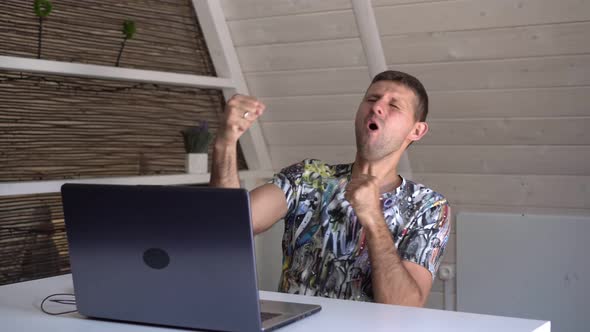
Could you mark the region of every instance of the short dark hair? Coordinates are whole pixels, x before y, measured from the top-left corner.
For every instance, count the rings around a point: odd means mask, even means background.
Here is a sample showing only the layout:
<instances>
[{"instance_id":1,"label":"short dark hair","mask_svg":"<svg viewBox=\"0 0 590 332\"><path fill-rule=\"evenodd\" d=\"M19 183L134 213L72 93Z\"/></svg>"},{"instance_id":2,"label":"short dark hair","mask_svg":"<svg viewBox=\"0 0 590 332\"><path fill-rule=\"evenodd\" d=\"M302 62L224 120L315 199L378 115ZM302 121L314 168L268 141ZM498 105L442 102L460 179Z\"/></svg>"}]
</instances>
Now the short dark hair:
<instances>
[{"instance_id":1,"label":"short dark hair","mask_svg":"<svg viewBox=\"0 0 590 332\"><path fill-rule=\"evenodd\" d=\"M425 122L428 114L428 95L422 83L415 77L403 72L391 70L387 70L376 75L372 80L371 85L379 81L391 81L399 83L407 87L413 91L417 97L417 103L415 113L415 118L421 122Z\"/></svg>"}]
</instances>

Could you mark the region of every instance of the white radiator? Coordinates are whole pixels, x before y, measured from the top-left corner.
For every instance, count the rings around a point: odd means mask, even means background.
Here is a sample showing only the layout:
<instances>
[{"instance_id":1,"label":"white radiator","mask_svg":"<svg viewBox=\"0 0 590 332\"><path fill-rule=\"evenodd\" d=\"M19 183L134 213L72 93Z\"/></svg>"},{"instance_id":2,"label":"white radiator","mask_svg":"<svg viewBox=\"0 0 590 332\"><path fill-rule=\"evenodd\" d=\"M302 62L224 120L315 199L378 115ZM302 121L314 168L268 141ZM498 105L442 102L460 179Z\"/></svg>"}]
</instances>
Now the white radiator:
<instances>
[{"instance_id":1,"label":"white radiator","mask_svg":"<svg viewBox=\"0 0 590 332\"><path fill-rule=\"evenodd\" d=\"M457 310L461 311L545 320L551 320L554 331L590 331L590 217L497 214L481 213L458 213L457 218Z\"/></svg>"}]
</instances>

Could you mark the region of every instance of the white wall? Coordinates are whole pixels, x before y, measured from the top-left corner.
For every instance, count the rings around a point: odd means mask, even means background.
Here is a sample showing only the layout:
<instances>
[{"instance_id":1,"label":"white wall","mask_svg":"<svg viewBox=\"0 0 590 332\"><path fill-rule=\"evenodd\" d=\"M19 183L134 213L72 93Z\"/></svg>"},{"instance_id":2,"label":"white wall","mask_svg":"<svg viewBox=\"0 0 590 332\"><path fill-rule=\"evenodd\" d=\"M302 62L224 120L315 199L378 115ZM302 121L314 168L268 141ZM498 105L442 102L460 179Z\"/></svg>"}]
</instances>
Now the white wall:
<instances>
[{"instance_id":1,"label":"white wall","mask_svg":"<svg viewBox=\"0 0 590 332\"><path fill-rule=\"evenodd\" d=\"M455 211L567 214L590 215L590 25L590 1L584 0L373 0L375 11L389 68L410 72L423 81L431 97L430 135L410 148L409 154L415 179L436 189L448 198ZM365 58L349 0L223 0L223 4L232 35L250 91L267 102L268 111L261 119L263 132L271 153L273 166L277 169L306 157L317 157L332 162L350 161L354 155L353 115L369 80ZM431 296L431 307L442 307L442 285L437 281ZM454 234L444 261L455 262L455 239Z\"/></svg>"}]
</instances>

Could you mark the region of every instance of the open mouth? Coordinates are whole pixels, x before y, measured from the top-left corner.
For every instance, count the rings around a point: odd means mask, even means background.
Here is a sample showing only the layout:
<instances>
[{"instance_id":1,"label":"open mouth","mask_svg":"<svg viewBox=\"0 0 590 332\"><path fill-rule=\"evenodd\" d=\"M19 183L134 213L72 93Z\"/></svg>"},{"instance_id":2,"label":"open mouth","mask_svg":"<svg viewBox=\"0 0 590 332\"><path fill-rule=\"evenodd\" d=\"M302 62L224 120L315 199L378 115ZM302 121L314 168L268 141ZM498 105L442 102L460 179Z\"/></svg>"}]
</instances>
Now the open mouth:
<instances>
[{"instance_id":1,"label":"open mouth","mask_svg":"<svg viewBox=\"0 0 590 332\"><path fill-rule=\"evenodd\" d=\"M372 122L370 122L368 127L371 131L375 131L379 129L379 127L376 123Z\"/></svg>"}]
</instances>

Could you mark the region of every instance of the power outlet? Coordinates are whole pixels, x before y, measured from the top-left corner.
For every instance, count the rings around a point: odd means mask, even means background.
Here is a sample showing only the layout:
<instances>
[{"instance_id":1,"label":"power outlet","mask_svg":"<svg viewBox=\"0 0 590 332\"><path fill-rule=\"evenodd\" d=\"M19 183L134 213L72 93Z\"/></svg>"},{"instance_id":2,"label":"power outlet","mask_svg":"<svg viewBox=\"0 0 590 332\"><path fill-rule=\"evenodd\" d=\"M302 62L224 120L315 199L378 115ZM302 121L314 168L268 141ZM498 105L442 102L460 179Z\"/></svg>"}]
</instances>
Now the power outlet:
<instances>
[{"instance_id":1,"label":"power outlet","mask_svg":"<svg viewBox=\"0 0 590 332\"><path fill-rule=\"evenodd\" d=\"M455 265L453 264L444 263L440 265L438 272L438 278L443 281L447 281L455 278Z\"/></svg>"}]
</instances>

